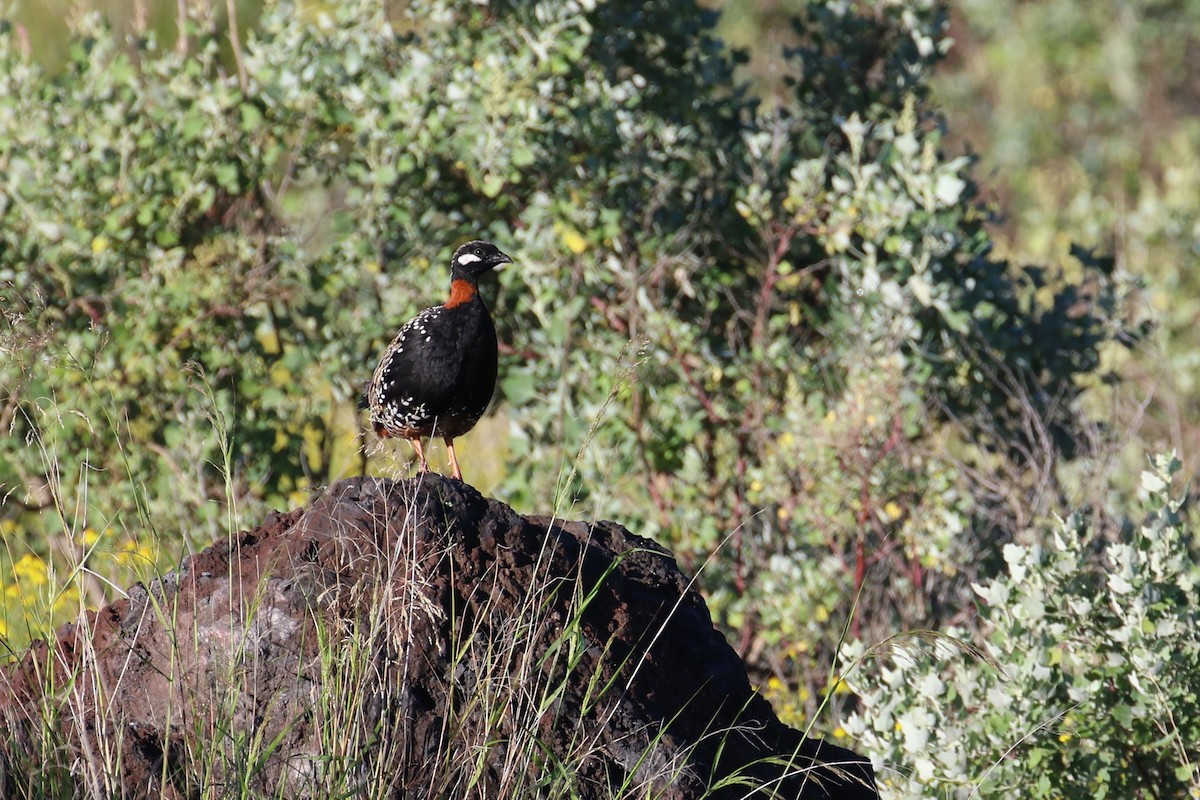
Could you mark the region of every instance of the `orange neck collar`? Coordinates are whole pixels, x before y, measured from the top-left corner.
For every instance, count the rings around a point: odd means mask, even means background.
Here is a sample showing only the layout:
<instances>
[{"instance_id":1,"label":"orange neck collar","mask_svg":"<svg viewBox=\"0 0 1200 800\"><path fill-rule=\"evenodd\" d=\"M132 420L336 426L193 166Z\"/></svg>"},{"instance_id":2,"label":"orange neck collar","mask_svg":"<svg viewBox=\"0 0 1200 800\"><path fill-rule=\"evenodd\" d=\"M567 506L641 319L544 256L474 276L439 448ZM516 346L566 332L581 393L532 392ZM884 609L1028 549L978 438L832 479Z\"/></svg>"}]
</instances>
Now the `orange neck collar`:
<instances>
[{"instance_id":1,"label":"orange neck collar","mask_svg":"<svg viewBox=\"0 0 1200 800\"><path fill-rule=\"evenodd\" d=\"M453 308L469 302L474 299L477 293L477 288L475 284L465 279L456 279L451 282L449 299L444 304L444 308Z\"/></svg>"}]
</instances>

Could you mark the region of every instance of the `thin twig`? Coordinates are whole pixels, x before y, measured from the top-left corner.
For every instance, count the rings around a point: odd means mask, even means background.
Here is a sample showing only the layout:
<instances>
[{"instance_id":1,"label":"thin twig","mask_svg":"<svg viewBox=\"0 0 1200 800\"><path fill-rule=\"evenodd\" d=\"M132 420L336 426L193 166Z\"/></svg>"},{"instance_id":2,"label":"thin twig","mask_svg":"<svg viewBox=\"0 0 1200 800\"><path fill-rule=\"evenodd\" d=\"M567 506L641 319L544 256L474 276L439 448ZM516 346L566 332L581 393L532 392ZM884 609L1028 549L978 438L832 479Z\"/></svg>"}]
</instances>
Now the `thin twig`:
<instances>
[{"instance_id":1,"label":"thin twig","mask_svg":"<svg viewBox=\"0 0 1200 800\"><path fill-rule=\"evenodd\" d=\"M238 73L239 85L243 93L247 90L248 82L240 39L237 18L236 0L226 0L230 40Z\"/></svg>"}]
</instances>

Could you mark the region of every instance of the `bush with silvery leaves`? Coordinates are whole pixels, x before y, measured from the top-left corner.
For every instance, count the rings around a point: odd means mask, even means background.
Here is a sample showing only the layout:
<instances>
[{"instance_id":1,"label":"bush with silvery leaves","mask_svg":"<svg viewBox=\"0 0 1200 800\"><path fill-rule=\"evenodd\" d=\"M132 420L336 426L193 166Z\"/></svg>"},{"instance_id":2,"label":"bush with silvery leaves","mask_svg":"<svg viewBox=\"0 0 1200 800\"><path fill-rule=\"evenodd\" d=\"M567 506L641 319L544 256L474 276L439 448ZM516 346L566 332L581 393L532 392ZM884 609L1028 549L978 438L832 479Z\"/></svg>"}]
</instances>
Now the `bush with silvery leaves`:
<instances>
[{"instance_id":1,"label":"bush with silvery leaves","mask_svg":"<svg viewBox=\"0 0 1200 800\"><path fill-rule=\"evenodd\" d=\"M1155 458L1140 482L1147 509L1142 522L1111 531L1093 530L1085 513L1072 514L1042 546L1005 545L1006 573L974 586L988 633L979 651L947 635L901 637L865 652L861 644L848 648L846 655L862 660L847 678L862 698L861 708L844 726L873 760L887 798L970 797L1090 798L1181 797L1200 796L1200 569L1196 561L1194 527L1170 481L1181 463L1172 456Z\"/></svg>"}]
</instances>

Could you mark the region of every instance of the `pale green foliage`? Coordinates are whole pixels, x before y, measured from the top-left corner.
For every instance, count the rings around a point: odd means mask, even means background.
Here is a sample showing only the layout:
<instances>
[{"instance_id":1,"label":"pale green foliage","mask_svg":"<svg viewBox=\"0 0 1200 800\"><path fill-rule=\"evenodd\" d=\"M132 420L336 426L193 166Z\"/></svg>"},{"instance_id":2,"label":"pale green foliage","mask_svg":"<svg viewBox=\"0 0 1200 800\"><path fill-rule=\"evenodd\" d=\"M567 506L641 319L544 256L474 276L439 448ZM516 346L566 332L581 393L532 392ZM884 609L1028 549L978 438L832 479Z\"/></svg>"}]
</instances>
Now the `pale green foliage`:
<instances>
[{"instance_id":1,"label":"pale green foliage","mask_svg":"<svg viewBox=\"0 0 1200 800\"><path fill-rule=\"evenodd\" d=\"M443 295L448 254L465 238L492 237L518 262L485 288L504 346L499 406L509 438L486 444L508 456L500 494L523 509L612 518L667 541L693 569L716 552L703 577L719 618L776 655L796 643L835 635L859 587L875 632L929 620L935 596L948 608L963 602L970 541L989 532L1000 502L1040 511L1053 470L1035 487L1013 477L1076 452L1081 381L1098 373L1100 347L1118 337L1125 280L1104 261L1083 256L1080 284L1047 284L1042 271L994 261L967 161L944 152L942 125L927 101L928 73L945 48L943 9L924 0L871 7L816 1L800 9L791 110L763 111L733 76L736 57L711 36L714 16L688 0L479 4L446 0L407 4L393 19L367 0L316 9L272 2L241 44L240 71L221 56L229 34L208 18L191 21L187 54L144 37L122 44L93 18L78 32L62 74L44 74L26 59L12 30L0 35L0 168L12 178L0 191L0 288L6 309L4 382L1 490L32 508L19 514L29 549L44 551L46 534L128 529L191 533L191 548L362 466L353 401L396 324ZM1003 475L973 502L968 474ZM1037 514L1004 525L1028 528Z\"/></svg>"},{"instance_id":2,"label":"pale green foliage","mask_svg":"<svg viewBox=\"0 0 1200 800\"><path fill-rule=\"evenodd\" d=\"M1106 361L1137 382L1140 394L1154 394L1145 430L1146 438L1169 441L1184 454L1195 452L1200 436L1195 407L1200 390L1195 320L1200 312L1200 288L1195 267L1200 237L1200 122L1194 55L1200 45L1200 3L1124 0L1021 2L1014 0L969 0L959 4L961 60L934 79L935 89L957 134L980 154L980 168L1003 201L995 239L1013 257L1056 261L1076 242L1111 253L1120 268L1148 279L1159 328L1152 357L1125 362L1120 349L1105 353ZM1134 479L1141 453L1132 448L1127 476Z\"/></svg>"},{"instance_id":3,"label":"pale green foliage","mask_svg":"<svg viewBox=\"0 0 1200 800\"><path fill-rule=\"evenodd\" d=\"M1171 478L1181 464L1173 457L1156 459L1141 481L1148 512L1142 524L1110 532L1093 530L1084 515L1071 515L1042 546L1005 545L1005 573L975 586L981 615L989 627L983 659L957 649L951 640L941 638L926 648L899 643L865 662L848 677L862 698L862 708L845 725L873 760L892 797L1029 797L1033 798L1180 797L1200 793L1200 607L1193 526L1182 517L1180 497L1171 492ZM864 649L858 644L847 655L860 656Z\"/></svg>"}]
</instances>

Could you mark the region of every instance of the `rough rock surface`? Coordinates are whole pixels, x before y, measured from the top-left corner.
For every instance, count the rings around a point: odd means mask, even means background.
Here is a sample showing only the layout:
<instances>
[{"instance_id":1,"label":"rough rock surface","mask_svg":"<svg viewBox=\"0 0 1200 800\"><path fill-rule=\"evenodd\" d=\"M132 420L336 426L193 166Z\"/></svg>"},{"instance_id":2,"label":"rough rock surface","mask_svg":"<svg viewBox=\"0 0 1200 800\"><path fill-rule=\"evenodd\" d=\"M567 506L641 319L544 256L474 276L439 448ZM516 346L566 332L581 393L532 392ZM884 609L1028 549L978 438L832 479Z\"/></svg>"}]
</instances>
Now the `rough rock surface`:
<instances>
[{"instance_id":1,"label":"rough rock surface","mask_svg":"<svg viewBox=\"0 0 1200 800\"><path fill-rule=\"evenodd\" d=\"M40 643L0 674L0 719L7 729L0 768L18 794L40 791L19 777L38 765L40 714L57 714L60 774L83 793L147 797L252 796L539 797L570 793L579 796L876 798L869 765L847 750L804 737L778 721L767 702L750 690L744 666L711 623L705 604L666 550L609 522L586 524L524 516L458 482L427 474L409 480L353 479L337 483L305 509L270 516L264 524L185 560L177 571L59 632L53 644Z\"/></svg>"}]
</instances>

